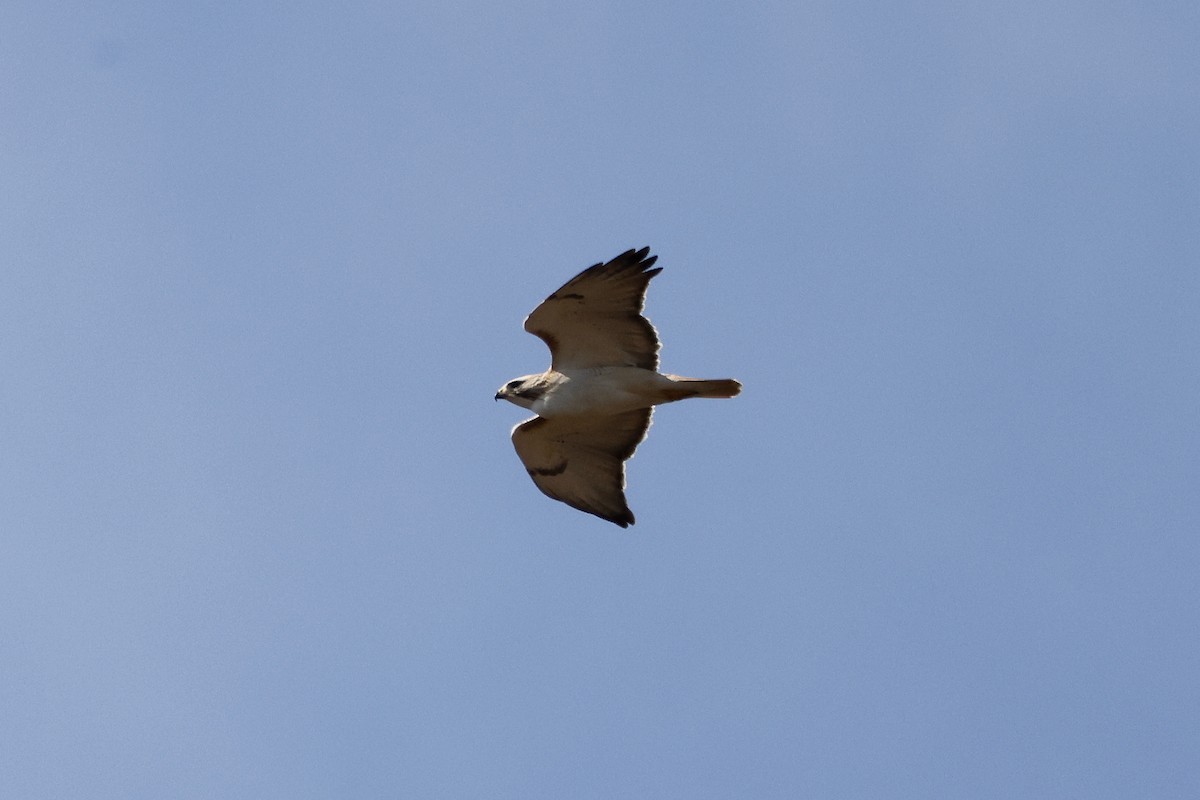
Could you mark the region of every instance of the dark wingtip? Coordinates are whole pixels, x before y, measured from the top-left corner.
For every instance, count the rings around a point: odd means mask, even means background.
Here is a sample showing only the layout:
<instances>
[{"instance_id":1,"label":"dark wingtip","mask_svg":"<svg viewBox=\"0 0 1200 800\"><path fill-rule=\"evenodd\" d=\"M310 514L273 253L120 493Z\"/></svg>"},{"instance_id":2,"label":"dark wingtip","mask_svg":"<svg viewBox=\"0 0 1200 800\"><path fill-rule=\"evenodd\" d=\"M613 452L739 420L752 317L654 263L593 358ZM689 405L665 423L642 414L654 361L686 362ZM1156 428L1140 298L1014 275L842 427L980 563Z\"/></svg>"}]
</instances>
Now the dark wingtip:
<instances>
[{"instance_id":1,"label":"dark wingtip","mask_svg":"<svg viewBox=\"0 0 1200 800\"><path fill-rule=\"evenodd\" d=\"M604 520L612 523L624 529L635 523L635 519L633 514L627 507L624 511L617 514L606 514L593 510L587 511Z\"/></svg>"},{"instance_id":2,"label":"dark wingtip","mask_svg":"<svg viewBox=\"0 0 1200 800\"><path fill-rule=\"evenodd\" d=\"M648 256L650 249L648 245L634 252L634 256L645 270L650 271L649 269L657 260L658 254ZM659 267L654 273L662 270Z\"/></svg>"},{"instance_id":3,"label":"dark wingtip","mask_svg":"<svg viewBox=\"0 0 1200 800\"><path fill-rule=\"evenodd\" d=\"M658 255L648 255L651 247L647 246L639 249L630 249L621 253L606 263L609 265L615 265L619 263L626 268L634 266L646 269L652 266L657 261Z\"/></svg>"}]
</instances>

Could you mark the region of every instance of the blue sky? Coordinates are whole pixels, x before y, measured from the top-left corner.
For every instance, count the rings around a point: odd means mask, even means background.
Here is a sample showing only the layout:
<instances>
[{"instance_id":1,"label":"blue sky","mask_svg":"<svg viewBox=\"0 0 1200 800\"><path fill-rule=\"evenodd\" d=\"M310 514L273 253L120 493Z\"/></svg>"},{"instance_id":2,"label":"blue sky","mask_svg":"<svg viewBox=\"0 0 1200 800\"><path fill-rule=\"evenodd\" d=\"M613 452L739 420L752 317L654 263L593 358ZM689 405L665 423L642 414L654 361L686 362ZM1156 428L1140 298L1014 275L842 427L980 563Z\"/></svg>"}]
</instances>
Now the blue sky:
<instances>
[{"instance_id":1,"label":"blue sky","mask_svg":"<svg viewBox=\"0 0 1200 800\"><path fill-rule=\"evenodd\" d=\"M0 794L6 797L1191 798L1200 794L1200 498L1200 56L1200 14L1191 2L1010 3L7 3L0 11L0 177ZM507 437L524 412L491 399L501 382L545 367L548 354L519 324L537 302L583 267L643 244L661 256L646 310L664 337L664 370L744 382L741 398L665 407L628 471L637 526L625 531L542 497L523 473Z\"/></svg>"}]
</instances>

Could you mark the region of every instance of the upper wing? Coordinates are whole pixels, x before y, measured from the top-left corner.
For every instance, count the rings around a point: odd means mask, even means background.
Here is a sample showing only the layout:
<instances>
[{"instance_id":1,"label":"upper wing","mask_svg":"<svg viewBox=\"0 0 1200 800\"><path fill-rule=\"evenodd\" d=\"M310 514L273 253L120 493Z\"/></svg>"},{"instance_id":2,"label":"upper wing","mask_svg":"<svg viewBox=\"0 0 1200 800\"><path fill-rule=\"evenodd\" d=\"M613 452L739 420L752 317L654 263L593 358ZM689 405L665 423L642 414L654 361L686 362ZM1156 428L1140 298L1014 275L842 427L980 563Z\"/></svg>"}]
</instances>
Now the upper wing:
<instances>
[{"instance_id":1,"label":"upper wing","mask_svg":"<svg viewBox=\"0 0 1200 800\"><path fill-rule=\"evenodd\" d=\"M583 271L546 299L525 320L524 329L543 339L552 351L552 369L627 366L657 369L660 343L652 325L641 313L648 281L662 269L652 267L658 256L648 256L649 247L637 251L629 250L606 263L595 265Z\"/></svg>"},{"instance_id":2,"label":"upper wing","mask_svg":"<svg viewBox=\"0 0 1200 800\"><path fill-rule=\"evenodd\" d=\"M609 416L548 418L536 417L516 426L512 433L513 444L528 473L542 492L577 509L600 517L624 528L635 522L624 495L624 461L631 457L649 428L652 409L646 408Z\"/></svg>"}]
</instances>

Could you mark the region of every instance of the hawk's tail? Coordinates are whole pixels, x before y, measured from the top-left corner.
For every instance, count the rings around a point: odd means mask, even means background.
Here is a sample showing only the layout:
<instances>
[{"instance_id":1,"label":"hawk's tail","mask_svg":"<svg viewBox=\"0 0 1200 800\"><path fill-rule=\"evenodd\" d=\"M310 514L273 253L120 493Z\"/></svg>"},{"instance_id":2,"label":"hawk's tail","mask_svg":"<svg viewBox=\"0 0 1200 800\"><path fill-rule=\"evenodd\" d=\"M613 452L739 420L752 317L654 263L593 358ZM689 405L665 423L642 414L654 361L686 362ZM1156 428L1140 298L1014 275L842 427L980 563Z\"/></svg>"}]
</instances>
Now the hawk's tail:
<instances>
[{"instance_id":1,"label":"hawk's tail","mask_svg":"<svg viewBox=\"0 0 1200 800\"><path fill-rule=\"evenodd\" d=\"M688 378L674 375L667 375L677 386L667 390L669 398L668 402L693 397L716 398L731 398L740 394L742 386L738 381L731 379L718 379L708 380Z\"/></svg>"}]
</instances>

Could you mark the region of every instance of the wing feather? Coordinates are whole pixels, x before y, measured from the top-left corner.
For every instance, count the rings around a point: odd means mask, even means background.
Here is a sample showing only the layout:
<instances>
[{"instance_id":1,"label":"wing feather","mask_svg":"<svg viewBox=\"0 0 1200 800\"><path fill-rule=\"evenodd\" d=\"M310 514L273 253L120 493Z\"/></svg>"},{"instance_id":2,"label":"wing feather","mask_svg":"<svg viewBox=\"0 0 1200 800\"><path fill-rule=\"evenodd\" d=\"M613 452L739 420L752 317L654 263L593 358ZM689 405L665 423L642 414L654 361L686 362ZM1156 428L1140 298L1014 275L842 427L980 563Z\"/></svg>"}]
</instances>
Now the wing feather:
<instances>
[{"instance_id":1,"label":"wing feather","mask_svg":"<svg viewBox=\"0 0 1200 800\"><path fill-rule=\"evenodd\" d=\"M544 340L551 350L552 366L555 370L612 366L632 366L657 370L660 344L656 331L642 313L645 295L650 279L661 271L661 267L652 268L658 256L649 256L647 247L639 250L628 250L606 263L596 264L580 273L543 301L526 319L524 329Z\"/></svg>"},{"instance_id":2,"label":"wing feather","mask_svg":"<svg viewBox=\"0 0 1200 800\"><path fill-rule=\"evenodd\" d=\"M624 464L644 439L650 424L652 409L646 408L609 416L591 417L532 418L514 428L511 438L517 453L535 484L546 495L587 513L595 515L625 528L635 521L624 494L625 480Z\"/></svg>"}]
</instances>

